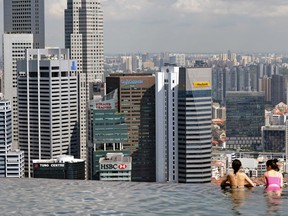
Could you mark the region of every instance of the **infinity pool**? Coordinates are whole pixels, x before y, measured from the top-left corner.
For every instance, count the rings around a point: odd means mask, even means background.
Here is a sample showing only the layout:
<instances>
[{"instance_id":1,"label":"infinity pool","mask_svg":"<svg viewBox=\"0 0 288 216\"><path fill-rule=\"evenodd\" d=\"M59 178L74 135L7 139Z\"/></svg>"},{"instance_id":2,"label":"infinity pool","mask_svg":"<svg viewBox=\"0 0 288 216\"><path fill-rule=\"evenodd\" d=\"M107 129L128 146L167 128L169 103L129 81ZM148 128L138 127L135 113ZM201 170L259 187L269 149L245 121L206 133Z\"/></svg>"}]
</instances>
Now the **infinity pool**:
<instances>
[{"instance_id":1,"label":"infinity pool","mask_svg":"<svg viewBox=\"0 0 288 216\"><path fill-rule=\"evenodd\" d=\"M147 216L154 215L207 215L211 216L218 215L288 215L288 189L284 190L281 197L268 197L263 187L258 187L251 190L239 191L233 192L220 190L219 186L211 185L166 184L148 183L112 182L86 181L54 180L39 179L0 179L0 215L60 215L89 215L93 216L104 215L143 215Z\"/></svg>"}]
</instances>

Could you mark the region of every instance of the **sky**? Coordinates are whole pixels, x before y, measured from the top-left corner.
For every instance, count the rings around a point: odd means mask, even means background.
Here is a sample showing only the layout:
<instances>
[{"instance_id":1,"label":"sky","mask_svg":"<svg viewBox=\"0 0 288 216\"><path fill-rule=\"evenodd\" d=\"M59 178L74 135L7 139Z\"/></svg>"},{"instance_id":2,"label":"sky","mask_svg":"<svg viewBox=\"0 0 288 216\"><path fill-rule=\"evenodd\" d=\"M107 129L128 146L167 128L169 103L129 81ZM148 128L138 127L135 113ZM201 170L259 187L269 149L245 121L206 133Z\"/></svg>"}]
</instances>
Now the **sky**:
<instances>
[{"instance_id":1,"label":"sky","mask_svg":"<svg viewBox=\"0 0 288 216\"><path fill-rule=\"evenodd\" d=\"M104 54L123 53L150 52L163 52L161 51L186 53L225 52L229 50L237 52L288 52L288 0L103 0L101 1L104 12ZM66 0L46 0L45 4L46 42L46 46L51 47L64 47L64 10L66 7ZM0 0L1 9L0 12L0 23L3 23L3 1L4 0ZM0 24L0 33L3 34L3 24Z\"/></svg>"}]
</instances>

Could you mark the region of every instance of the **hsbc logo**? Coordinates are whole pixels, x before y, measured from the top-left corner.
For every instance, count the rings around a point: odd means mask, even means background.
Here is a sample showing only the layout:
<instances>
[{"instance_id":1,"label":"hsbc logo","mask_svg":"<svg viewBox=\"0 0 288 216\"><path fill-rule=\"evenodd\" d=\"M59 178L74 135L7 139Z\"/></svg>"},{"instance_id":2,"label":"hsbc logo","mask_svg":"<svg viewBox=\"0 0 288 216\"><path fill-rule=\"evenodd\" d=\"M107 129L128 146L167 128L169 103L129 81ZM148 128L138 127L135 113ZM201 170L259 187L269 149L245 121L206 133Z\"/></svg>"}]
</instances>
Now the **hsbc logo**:
<instances>
[{"instance_id":1,"label":"hsbc logo","mask_svg":"<svg viewBox=\"0 0 288 216\"><path fill-rule=\"evenodd\" d=\"M100 164L100 170L120 170L118 169L122 170L126 169L128 166L125 164Z\"/></svg>"},{"instance_id":2,"label":"hsbc logo","mask_svg":"<svg viewBox=\"0 0 288 216\"><path fill-rule=\"evenodd\" d=\"M127 165L125 164L119 164L118 167L120 169L126 169L127 167Z\"/></svg>"}]
</instances>

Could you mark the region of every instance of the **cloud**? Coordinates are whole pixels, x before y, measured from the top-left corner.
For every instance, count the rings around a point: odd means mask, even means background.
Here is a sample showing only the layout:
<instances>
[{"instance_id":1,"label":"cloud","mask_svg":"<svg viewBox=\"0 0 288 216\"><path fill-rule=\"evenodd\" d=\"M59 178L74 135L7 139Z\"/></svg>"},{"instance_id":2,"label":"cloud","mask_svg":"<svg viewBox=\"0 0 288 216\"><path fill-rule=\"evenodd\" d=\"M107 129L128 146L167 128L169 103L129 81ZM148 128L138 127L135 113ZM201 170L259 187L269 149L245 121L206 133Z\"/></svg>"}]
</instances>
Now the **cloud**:
<instances>
[{"instance_id":1,"label":"cloud","mask_svg":"<svg viewBox=\"0 0 288 216\"><path fill-rule=\"evenodd\" d=\"M178 11L182 11L186 13L203 13L225 15L243 15L253 17L275 17L288 16L288 4L287 0L176 0L172 7L178 10Z\"/></svg>"},{"instance_id":2,"label":"cloud","mask_svg":"<svg viewBox=\"0 0 288 216\"><path fill-rule=\"evenodd\" d=\"M48 0L50 1L45 1L45 6L47 15L46 16L52 17L57 19L58 18L63 18L64 16L64 9L66 9L67 4L67 0Z\"/></svg>"},{"instance_id":3,"label":"cloud","mask_svg":"<svg viewBox=\"0 0 288 216\"><path fill-rule=\"evenodd\" d=\"M150 7L153 2L154 1L148 0L102 0L101 3L104 9L104 16L105 20L128 20L133 17L139 17L140 14L148 8Z\"/></svg>"},{"instance_id":4,"label":"cloud","mask_svg":"<svg viewBox=\"0 0 288 216\"><path fill-rule=\"evenodd\" d=\"M171 6L176 0L102 0L101 3L104 10L104 19L110 21L131 21L146 20L151 18L160 17L167 13L167 11L171 11L173 9Z\"/></svg>"}]
</instances>

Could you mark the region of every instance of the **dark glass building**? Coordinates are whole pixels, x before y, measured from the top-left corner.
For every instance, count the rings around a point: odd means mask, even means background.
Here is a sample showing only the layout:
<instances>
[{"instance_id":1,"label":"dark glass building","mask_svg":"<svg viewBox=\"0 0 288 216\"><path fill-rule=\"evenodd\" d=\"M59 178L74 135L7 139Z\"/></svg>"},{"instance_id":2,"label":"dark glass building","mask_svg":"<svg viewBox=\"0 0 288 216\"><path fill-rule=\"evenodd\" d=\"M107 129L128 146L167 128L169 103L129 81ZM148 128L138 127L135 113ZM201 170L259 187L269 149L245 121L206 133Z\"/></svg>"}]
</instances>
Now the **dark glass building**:
<instances>
[{"instance_id":1,"label":"dark glass building","mask_svg":"<svg viewBox=\"0 0 288 216\"><path fill-rule=\"evenodd\" d=\"M118 90L116 90L111 92L101 99L99 100L94 100L89 103L92 109L92 131L93 137L94 151L101 150L113 150L118 149L120 144L124 142L127 142L128 138L128 128L125 122L125 115L118 112Z\"/></svg>"},{"instance_id":2,"label":"dark glass building","mask_svg":"<svg viewBox=\"0 0 288 216\"><path fill-rule=\"evenodd\" d=\"M261 149L261 127L265 125L265 118L264 114L265 106L265 97L264 92L240 92L226 92L226 132L227 148L232 148L237 149L241 148L259 150Z\"/></svg>"},{"instance_id":3,"label":"dark glass building","mask_svg":"<svg viewBox=\"0 0 288 216\"><path fill-rule=\"evenodd\" d=\"M212 136L211 126L212 122L212 98L211 89L212 73L211 68L203 67L197 67L193 68L180 68L179 73L178 111L178 170L178 181L181 183L211 183L211 150L212 146L211 142Z\"/></svg>"},{"instance_id":4,"label":"dark glass building","mask_svg":"<svg viewBox=\"0 0 288 216\"><path fill-rule=\"evenodd\" d=\"M286 95L285 81L285 77L282 75L272 75L271 84L271 98L272 106L276 106L278 103L282 102L286 103L287 100Z\"/></svg>"},{"instance_id":5,"label":"dark glass building","mask_svg":"<svg viewBox=\"0 0 288 216\"><path fill-rule=\"evenodd\" d=\"M85 164L84 160L78 159L74 159L74 157L72 156L60 156L56 159L46 160L33 160L33 177L36 178L62 179L71 179L84 180L85 178Z\"/></svg>"},{"instance_id":6,"label":"dark glass building","mask_svg":"<svg viewBox=\"0 0 288 216\"><path fill-rule=\"evenodd\" d=\"M284 125L282 127L281 125L277 126L273 125L275 126L268 126L262 127L262 139L263 151L270 152L285 152L285 131L286 129Z\"/></svg>"},{"instance_id":7,"label":"dark glass building","mask_svg":"<svg viewBox=\"0 0 288 216\"><path fill-rule=\"evenodd\" d=\"M89 129L90 139L92 143L91 148L89 154L90 179L96 180L100 180L99 173L99 160L101 157L105 157L107 153L124 153L125 156L130 156L130 150L123 151L123 142L128 142L128 127L125 121L125 114L118 112L118 88L108 94L102 98L90 101L91 124Z\"/></svg>"},{"instance_id":8,"label":"dark glass building","mask_svg":"<svg viewBox=\"0 0 288 216\"><path fill-rule=\"evenodd\" d=\"M146 181L150 182L156 180L155 173L155 77L151 74L135 73L137 74L112 74L106 78L106 90L107 94L118 88L118 112L125 114L125 122L128 126L128 141L123 143L123 149L131 151L132 161L132 181Z\"/></svg>"}]
</instances>

